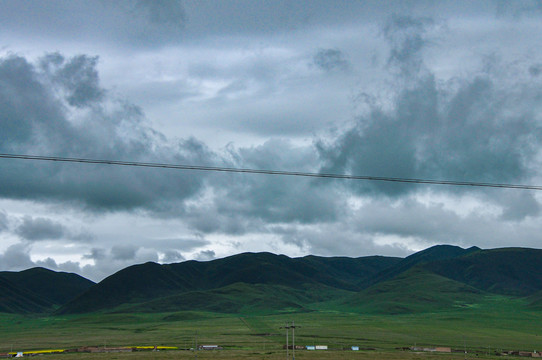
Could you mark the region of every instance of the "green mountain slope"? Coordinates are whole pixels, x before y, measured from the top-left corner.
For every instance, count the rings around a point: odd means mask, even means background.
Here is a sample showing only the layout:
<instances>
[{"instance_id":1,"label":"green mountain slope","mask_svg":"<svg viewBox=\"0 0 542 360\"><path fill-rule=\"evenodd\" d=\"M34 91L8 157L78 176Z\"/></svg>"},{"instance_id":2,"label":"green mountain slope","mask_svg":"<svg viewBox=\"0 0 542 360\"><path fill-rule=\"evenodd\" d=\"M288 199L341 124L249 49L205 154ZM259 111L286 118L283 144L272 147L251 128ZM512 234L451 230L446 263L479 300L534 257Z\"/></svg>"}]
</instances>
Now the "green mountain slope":
<instances>
[{"instance_id":1,"label":"green mountain slope","mask_svg":"<svg viewBox=\"0 0 542 360\"><path fill-rule=\"evenodd\" d=\"M0 272L0 312L27 313L41 313L52 309L53 307L62 305L93 285L94 283L78 275L69 273L57 272L41 268L34 268L19 272Z\"/></svg>"},{"instance_id":2,"label":"green mountain slope","mask_svg":"<svg viewBox=\"0 0 542 360\"><path fill-rule=\"evenodd\" d=\"M328 300L338 296L344 296L352 293L346 291L323 287L302 287L298 289L286 286L276 285L257 284L235 283L222 288L209 290L191 291L165 297L134 305L124 305L114 310L118 312L170 312L191 310L227 313L266 313L284 310L303 310L307 304Z\"/></svg>"},{"instance_id":3,"label":"green mountain slope","mask_svg":"<svg viewBox=\"0 0 542 360\"><path fill-rule=\"evenodd\" d=\"M437 245L413 254L397 262L395 265L391 266L377 274L373 277L362 280L359 285L364 288L368 287L377 283L391 279L417 265L425 263L457 258L479 251L480 249L476 247L472 247L467 250L457 246L445 245Z\"/></svg>"},{"instance_id":4,"label":"green mountain slope","mask_svg":"<svg viewBox=\"0 0 542 360\"><path fill-rule=\"evenodd\" d=\"M267 253L245 253L207 262L191 261L162 265L151 262L128 267L95 284L73 274L58 273L38 268L20 272L0 272L0 312L43 312L59 306L58 314L131 311L144 312L209 311L227 313L273 312L337 307L348 311L374 313L404 313L429 312L482 303L491 293L508 297L529 297L521 301L535 310L542 309L542 250L514 248L483 250L477 248L463 249L457 246L439 245L421 251L403 259L377 256L356 258L307 256L295 258Z\"/></svg>"},{"instance_id":5,"label":"green mountain slope","mask_svg":"<svg viewBox=\"0 0 542 360\"><path fill-rule=\"evenodd\" d=\"M269 253L245 253L207 262L189 261L173 264L162 265L151 263L133 266L122 270L105 279L60 309L58 313L78 313L112 309L123 304L147 302L159 298L192 291L203 291L223 288L236 283L274 285L298 288L302 286L329 287L345 290L358 290L356 283L399 261L395 258L378 257L356 258L322 258L313 256L293 259L283 255L276 255Z\"/></svg>"},{"instance_id":6,"label":"green mountain slope","mask_svg":"<svg viewBox=\"0 0 542 360\"><path fill-rule=\"evenodd\" d=\"M542 310L542 291L540 291L526 298L528 305L528 307L534 310Z\"/></svg>"},{"instance_id":7,"label":"green mountain slope","mask_svg":"<svg viewBox=\"0 0 542 360\"><path fill-rule=\"evenodd\" d=\"M360 312L392 314L424 312L430 312L460 307L479 302L484 296L484 292L473 287L430 272L419 267L415 267L404 272L392 279L374 285L344 300L341 304Z\"/></svg>"},{"instance_id":8,"label":"green mountain slope","mask_svg":"<svg viewBox=\"0 0 542 360\"><path fill-rule=\"evenodd\" d=\"M44 312L54 305L52 303L21 287L0 276L0 312L11 313L39 313Z\"/></svg>"},{"instance_id":9,"label":"green mountain slope","mask_svg":"<svg viewBox=\"0 0 542 360\"><path fill-rule=\"evenodd\" d=\"M32 292L55 305L61 305L72 299L95 284L95 283L76 274L63 272L57 272L39 267L17 272L0 272L0 277L6 279L20 287Z\"/></svg>"},{"instance_id":10,"label":"green mountain slope","mask_svg":"<svg viewBox=\"0 0 542 360\"><path fill-rule=\"evenodd\" d=\"M500 248L502 249L483 250L471 253L459 258L427 263L423 265L425 269L457 281L464 283L482 290L498 294L518 296L527 296L542 290L542 250L521 248Z\"/></svg>"}]
</instances>

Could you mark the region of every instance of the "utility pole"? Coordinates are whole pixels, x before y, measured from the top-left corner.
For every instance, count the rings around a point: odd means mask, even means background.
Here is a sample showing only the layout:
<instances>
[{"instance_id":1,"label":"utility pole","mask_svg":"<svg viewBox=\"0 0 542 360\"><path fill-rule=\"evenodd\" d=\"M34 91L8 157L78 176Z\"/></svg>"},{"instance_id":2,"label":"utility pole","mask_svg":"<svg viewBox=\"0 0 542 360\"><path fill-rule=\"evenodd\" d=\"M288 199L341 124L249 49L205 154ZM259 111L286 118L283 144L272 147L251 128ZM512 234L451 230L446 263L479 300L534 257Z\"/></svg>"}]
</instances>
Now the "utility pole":
<instances>
[{"instance_id":1,"label":"utility pole","mask_svg":"<svg viewBox=\"0 0 542 360\"><path fill-rule=\"evenodd\" d=\"M290 326L288 322L287 321L284 327L280 327L286 329L286 352L287 358L285 359L289 360L290 359L289 354L289 329L292 329L292 360L295 360L295 329L296 327L294 321L292 321Z\"/></svg>"},{"instance_id":2,"label":"utility pole","mask_svg":"<svg viewBox=\"0 0 542 360\"><path fill-rule=\"evenodd\" d=\"M295 328L294 321L292 321L292 326L291 324L292 332L292 338L293 350L292 348L293 358L291 359L295 360Z\"/></svg>"},{"instance_id":3,"label":"utility pole","mask_svg":"<svg viewBox=\"0 0 542 360\"><path fill-rule=\"evenodd\" d=\"M289 327L287 322L285 326L286 332L286 346L287 358L285 359L289 360L289 348L288 339L289 335L288 333Z\"/></svg>"},{"instance_id":4,"label":"utility pole","mask_svg":"<svg viewBox=\"0 0 542 360\"><path fill-rule=\"evenodd\" d=\"M286 329L286 355L287 355L286 359L289 360L289 346L288 342L289 338L289 331L288 331L290 327L288 324L288 322L287 321L284 327L280 327Z\"/></svg>"},{"instance_id":5,"label":"utility pole","mask_svg":"<svg viewBox=\"0 0 542 360\"><path fill-rule=\"evenodd\" d=\"M463 335L463 348L465 352L465 360L467 360L467 342L465 340L465 335Z\"/></svg>"}]
</instances>

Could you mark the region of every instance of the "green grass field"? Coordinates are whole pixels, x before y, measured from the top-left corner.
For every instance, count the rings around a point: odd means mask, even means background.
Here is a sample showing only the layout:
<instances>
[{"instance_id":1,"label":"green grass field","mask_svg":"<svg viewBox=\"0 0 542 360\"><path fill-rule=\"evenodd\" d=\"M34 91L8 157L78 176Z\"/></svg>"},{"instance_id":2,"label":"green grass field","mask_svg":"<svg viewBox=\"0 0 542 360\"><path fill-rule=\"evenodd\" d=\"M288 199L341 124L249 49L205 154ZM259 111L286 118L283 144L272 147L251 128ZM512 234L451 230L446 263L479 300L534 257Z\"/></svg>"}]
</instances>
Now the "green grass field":
<instances>
[{"instance_id":1,"label":"green grass field","mask_svg":"<svg viewBox=\"0 0 542 360\"><path fill-rule=\"evenodd\" d=\"M460 349L467 348L469 357L496 357L486 355L497 350L542 350L542 312L526 310L521 300L500 296L490 296L482 303L468 307L452 307L448 310L439 312L396 315L380 315L351 312L344 308L322 307L311 312L298 313L294 312L270 315L228 315L200 312L155 313L149 314L100 314L40 317L0 314L0 352L75 348L83 346L175 346L185 349L194 348L196 344L218 344L225 350L215 351L186 351L138 352L122 354L48 354L47 359L112 359L144 358L148 359L193 358L197 355L198 359L225 358L283 359L286 355L282 347L285 342L285 330L279 328L294 319L296 326L296 345L327 345L330 351L296 351L296 358L317 359L424 359L428 358L449 359L461 359L465 354L436 354L399 351L396 347L423 346L447 346ZM341 350L354 345L366 350L357 352Z\"/></svg>"}]
</instances>

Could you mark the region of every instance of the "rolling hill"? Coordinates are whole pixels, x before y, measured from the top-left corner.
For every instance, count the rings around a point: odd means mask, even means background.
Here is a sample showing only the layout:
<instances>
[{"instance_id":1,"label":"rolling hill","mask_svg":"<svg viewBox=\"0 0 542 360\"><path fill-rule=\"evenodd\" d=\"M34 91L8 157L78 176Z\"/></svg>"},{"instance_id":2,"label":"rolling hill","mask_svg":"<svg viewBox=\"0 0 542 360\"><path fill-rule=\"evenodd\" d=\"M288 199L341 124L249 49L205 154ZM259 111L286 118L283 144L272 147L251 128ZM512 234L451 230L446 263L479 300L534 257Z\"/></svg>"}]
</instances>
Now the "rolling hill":
<instances>
[{"instance_id":1,"label":"rolling hill","mask_svg":"<svg viewBox=\"0 0 542 360\"><path fill-rule=\"evenodd\" d=\"M441 261L458 258L480 250L479 248L473 247L466 249L457 246L445 245L437 245L413 254L403 259L392 266L382 271L372 278L364 279L359 285L363 287L368 287L374 284L388 280L410 269L415 266L429 262Z\"/></svg>"},{"instance_id":2,"label":"rolling hill","mask_svg":"<svg viewBox=\"0 0 542 360\"><path fill-rule=\"evenodd\" d=\"M53 305L52 303L39 297L35 294L15 284L4 278L0 277L0 287L1 291L0 296L0 312L13 313L29 313L44 312Z\"/></svg>"},{"instance_id":3,"label":"rolling hill","mask_svg":"<svg viewBox=\"0 0 542 360\"><path fill-rule=\"evenodd\" d=\"M486 294L485 292L468 285L436 274L419 267L413 267L390 280L386 280L359 292L343 301L342 304L353 311L384 314L395 314L425 312L431 312L459 307L464 307L481 301Z\"/></svg>"},{"instance_id":4,"label":"rolling hill","mask_svg":"<svg viewBox=\"0 0 542 360\"><path fill-rule=\"evenodd\" d=\"M495 295L511 298L526 298L520 302L533 311L542 310L542 249L508 248L485 250L475 247L464 249L456 246L438 245L403 258L377 256L356 258L307 256L295 258L267 253L244 253L207 262L191 261L163 265L150 262L127 267L96 284L73 274L57 273L39 268L18 272L0 272L0 312L46 312L56 308L56 314L67 314L101 312L157 312L202 311L225 313L267 313L287 311L310 311L320 309L334 309L362 313L396 314L439 311L474 306Z\"/></svg>"},{"instance_id":5,"label":"rolling hill","mask_svg":"<svg viewBox=\"0 0 542 360\"><path fill-rule=\"evenodd\" d=\"M147 302L158 298L198 291L204 291L223 288L236 283L250 284L277 285L295 288L306 286L352 291L360 290L356 283L363 279L371 277L400 260L399 258L381 257L341 258L329 258L310 256L299 258L290 258L286 256L267 253L244 253L220 259L206 262L188 261L180 263L160 265L155 263L148 263L132 266L115 273L89 289L60 309L59 313L76 313L106 310L125 304L134 304Z\"/></svg>"},{"instance_id":6,"label":"rolling hill","mask_svg":"<svg viewBox=\"0 0 542 360\"><path fill-rule=\"evenodd\" d=\"M90 287L95 284L91 281L73 273L57 272L42 268L32 268L19 272L0 272L0 312L27 313L42 313L64 304Z\"/></svg>"},{"instance_id":7,"label":"rolling hill","mask_svg":"<svg viewBox=\"0 0 542 360\"><path fill-rule=\"evenodd\" d=\"M170 296L163 297L139 304L121 306L115 311L126 312L164 312L187 311L206 311L224 313L270 313L280 311L308 311L305 305L325 301L351 294L352 293L322 286L302 286L298 288L279 285L235 283L218 289L185 292Z\"/></svg>"},{"instance_id":8,"label":"rolling hill","mask_svg":"<svg viewBox=\"0 0 542 360\"><path fill-rule=\"evenodd\" d=\"M516 296L524 296L531 295L542 289L542 250L521 248L499 248L501 249L482 250L470 253L458 258L426 263L423 268L446 277L492 293Z\"/></svg>"}]
</instances>

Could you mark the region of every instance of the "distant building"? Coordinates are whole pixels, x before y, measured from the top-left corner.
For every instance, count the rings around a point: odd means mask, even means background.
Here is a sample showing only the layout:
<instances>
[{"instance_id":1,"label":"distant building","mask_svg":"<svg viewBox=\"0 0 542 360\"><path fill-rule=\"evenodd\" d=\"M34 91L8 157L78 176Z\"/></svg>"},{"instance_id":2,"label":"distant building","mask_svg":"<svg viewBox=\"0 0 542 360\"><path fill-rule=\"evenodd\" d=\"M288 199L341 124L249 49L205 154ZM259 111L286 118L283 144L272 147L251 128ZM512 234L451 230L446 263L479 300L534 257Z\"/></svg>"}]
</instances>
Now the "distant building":
<instances>
[{"instance_id":1,"label":"distant building","mask_svg":"<svg viewBox=\"0 0 542 360\"><path fill-rule=\"evenodd\" d=\"M198 348L200 350L219 350L223 349L223 348L217 345L199 345Z\"/></svg>"},{"instance_id":2,"label":"distant building","mask_svg":"<svg viewBox=\"0 0 542 360\"><path fill-rule=\"evenodd\" d=\"M453 350L449 347L411 347L410 349L413 351L435 352L440 352L451 353L452 351Z\"/></svg>"}]
</instances>

